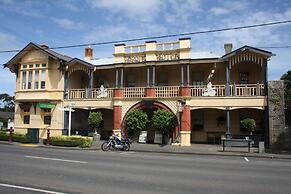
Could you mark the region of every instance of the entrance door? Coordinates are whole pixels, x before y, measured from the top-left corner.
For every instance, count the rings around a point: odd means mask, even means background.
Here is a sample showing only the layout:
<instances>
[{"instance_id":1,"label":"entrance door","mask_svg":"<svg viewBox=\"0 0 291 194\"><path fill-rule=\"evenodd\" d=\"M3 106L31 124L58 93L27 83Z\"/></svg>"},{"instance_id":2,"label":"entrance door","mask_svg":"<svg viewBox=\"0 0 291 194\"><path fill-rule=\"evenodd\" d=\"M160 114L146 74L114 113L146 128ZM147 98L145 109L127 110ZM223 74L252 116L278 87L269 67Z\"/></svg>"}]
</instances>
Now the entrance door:
<instances>
[{"instance_id":1,"label":"entrance door","mask_svg":"<svg viewBox=\"0 0 291 194\"><path fill-rule=\"evenodd\" d=\"M37 128L28 128L27 133L28 138L30 142L31 143L39 143L39 129Z\"/></svg>"}]
</instances>

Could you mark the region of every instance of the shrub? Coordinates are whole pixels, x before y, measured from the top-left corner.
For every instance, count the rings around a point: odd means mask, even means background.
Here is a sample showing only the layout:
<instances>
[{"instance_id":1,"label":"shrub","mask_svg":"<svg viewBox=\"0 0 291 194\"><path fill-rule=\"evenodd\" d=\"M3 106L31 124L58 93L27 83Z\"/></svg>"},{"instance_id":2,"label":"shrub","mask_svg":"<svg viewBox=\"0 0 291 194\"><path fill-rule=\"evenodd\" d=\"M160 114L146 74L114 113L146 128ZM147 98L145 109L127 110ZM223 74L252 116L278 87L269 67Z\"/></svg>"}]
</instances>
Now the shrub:
<instances>
[{"instance_id":1,"label":"shrub","mask_svg":"<svg viewBox=\"0 0 291 194\"><path fill-rule=\"evenodd\" d=\"M103 119L102 117L102 113L100 112L90 112L88 119L88 122L92 129L94 129L95 133L96 131L96 129L97 131Z\"/></svg>"},{"instance_id":2,"label":"shrub","mask_svg":"<svg viewBox=\"0 0 291 194\"><path fill-rule=\"evenodd\" d=\"M142 129L144 129L148 121L148 117L146 113L144 111L137 109L133 109L135 110L130 111L127 116L126 119L126 123L128 134L131 137L137 134L139 134Z\"/></svg>"},{"instance_id":3,"label":"shrub","mask_svg":"<svg viewBox=\"0 0 291 194\"><path fill-rule=\"evenodd\" d=\"M51 140L50 138L51 145L56 146L73 147L77 147L86 148L91 147L92 143L92 138L86 137L74 137L62 136L58 136L56 137L51 137Z\"/></svg>"},{"instance_id":4,"label":"shrub","mask_svg":"<svg viewBox=\"0 0 291 194\"><path fill-rule=\"evenodd\" d=\"M30 142L28 136L27 138L27 134L25 134L13 133L12 140L13 142L28 143ZM4 141L8 141L9 139L9 132L0 132L0 140Z\"/></svg>"},{"instance_id":5,"label":"shrub","mask_svg":"<svg viewBox=\"0 0 291 194\"><path fill-rule=\"evenodd\" d=\"M250 118L248 118L241 120L240 123L242 129L247 131L249 132L253 132L256 126L255 120Z\"/></svg>"},{"instance_id":6,"label":"shrub","mask_svg":"<svg viewBox=\"0 0 291 194\"><path fill-rule=\"evenodd\" d=\"M159 109L155 111L154 112L152 119L151 118L153 126L157 129L164 135L169 135L170 132L175 128L176 124L176 117L173 113L163 109Z\"/></svg>"}]
</instances>

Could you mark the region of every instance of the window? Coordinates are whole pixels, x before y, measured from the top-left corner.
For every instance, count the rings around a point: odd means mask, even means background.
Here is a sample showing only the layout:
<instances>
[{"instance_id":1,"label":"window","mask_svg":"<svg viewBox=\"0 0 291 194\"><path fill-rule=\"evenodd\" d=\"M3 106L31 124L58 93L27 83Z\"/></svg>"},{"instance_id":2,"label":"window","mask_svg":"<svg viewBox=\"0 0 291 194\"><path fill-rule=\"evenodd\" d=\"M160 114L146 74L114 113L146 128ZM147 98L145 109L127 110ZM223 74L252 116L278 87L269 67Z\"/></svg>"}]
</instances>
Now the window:
<instances>
[{"instance_id":1,"label":"window","mask_svg":"<svg viewBox=\"0 0 291 194\"><path fill-rule=\"evenodd\" d=\"M40 64L35 64L35 67L38 68L40 67Z\"/></svg>"},{"instance_id":2,"label":"window","mask_svg":"<svg viewBox=\"0 0 291 194\"><path fill-rule=\"evenodd\" d=\"M47 108L46 108L42 110L46 113L51 113L51 109Z\"/></svg>"},{"instance_id":3,"label":"window","mask_svg":"<svg viewBox=\"0 0 291 194\"><path fill-rule=\"evenodd\" d=\"M46 125L50 125L51 123L51 115L45 115L44 118L44 124Z\"/></svg>"},{"instance_id":4,"label":"window","mask_svg":"<svg viewBox=\"0 0 291 194\"><path fill-rule=\"evenodd\" d=\"M197 110L193 111L193 129L191 130L203 130L204 126L204 112L201 110Z\"/></svg>"},{"instance_id":5,"label":"window","mask_svg":"<svg viewBox=\"0 0 291 194\"><path fill-rule=\"evenodd\" d=\"M33 64L31 64L30 63L29 68L33 68Z\"/></svg>"},{"instance_id":6,"label":"window","mask_svg":"<svg viewBox=\"0 0 291 194\"><path fill-rule=\"evenodd\" d=\"M28 76L28 80L27 89L32 89L32 76L33 72L31 71L29 71Z\"/></svg>"},{"instance_id":7,"label":"window","mask_svg":"<svg viewBox=\"0 0 291 194\"><path fill-rule=\"evenodd\" d=\"M135 75L131 73L131 75L130 73L127 77L127 87L135 87Z\"/></svg>"},{"instance_id":8,"label":"window","mask_svg":"<svg viewBox=\"0 0 291 194\"><path fill-rule=\"evenodd\" d=\"M249 82L249 73L247 72L242 72L238 75L240 75L240 84L248 84Z\"/></svg>"},{"instance_id":9,"label":"window","mask_svg":"<svg viewBox=\"0 0 291 194\"><path fill-rule=\"evenodd\" d=\"M27 68L27 65L23 65L22 67L23 69Z\"/></svg>"},{"instance_id":10,"label":"window","mask_svg":"<svg viewBox=\"0 0 291 194\"><path fill-rule=\"evenodd\" d=\"M21 87L22 89L26 89L26 71L23 71L22 74L22 82Z\"/></svg>"},{"instance_id":11,"label":"window","mask_svg":"<svg viewBox=\"0 0 291 194\"><path fill-rule=\"evenodd\" d=\"M45 85L46 75L46 70L41 70L41 89L45 89Z\"/></svg>"},{"instance_id":12,"label":"window","mask_svg":"<svg viewBox=\"0 0 291 194\"><path fill-rule=\"evenodd\" d=\"M43 64L40 66L45 67L46 67L46 64Z\"/></svg>"},{"instance_id":13,"label":"window","mask_svg":"<svg viewBox=\"0 0 291 194\"><path fill-rule=\"evenodd\" d=\"M30 122L30 115L24 115L23 118L23 123L25 124L29 124Z\"/></svg>"},{"instance_id":14,"label":"window","mask_svg":"<svg viewBox=\"0 0 291 194\"><path fill-rule=\"evenodd\" d=\"M34 81L35 85L34 83L34 89L39 89L39 70L37 70L35 72Z\"/></svg>"}]
</instances>

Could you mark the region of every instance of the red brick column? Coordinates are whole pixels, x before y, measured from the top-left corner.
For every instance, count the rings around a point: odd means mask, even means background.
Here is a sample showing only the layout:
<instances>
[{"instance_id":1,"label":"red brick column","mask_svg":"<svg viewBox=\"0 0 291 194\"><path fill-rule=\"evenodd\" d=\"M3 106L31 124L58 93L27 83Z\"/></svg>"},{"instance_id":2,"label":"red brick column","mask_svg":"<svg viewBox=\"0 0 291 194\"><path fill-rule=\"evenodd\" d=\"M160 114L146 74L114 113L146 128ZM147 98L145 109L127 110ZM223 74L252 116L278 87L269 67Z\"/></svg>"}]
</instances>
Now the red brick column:
<instances>
[{"instance_id":1,"label":"red brick column","mask_svg":"<svg viewBox=\"0 0 291 194\"><path fill-rule=\"evenodd\" d=\"M117 88L115 88L114 91L114 98L122 98L123 96L123 89Z\"/></svg>"},{"instance_id":2,"label":"red brick column","mask_svg":"<svg viewBox=\"0 0 291 194\"><path fill-rule=\"evenodd\" d=\"M153 88L147 87L145 90L145 96L148 97L156 97L156 92L155 88Z\"/></svg>"},{"instance_id":3,"label":"red brick column","mask_svg":"<svg viewBox=\"0 0 291 194\"><path fill-rule=\"evenodd\" d=\"M190 97L191 95L191 91L189 87L180 87L180 96L185 97Z\"/></svg>"},{"instance_id":4,"label":"red brick column","mask_svg":"<svg viewBox=\"0 0 291 194\"><path fill-rule=\"evenodd\" d=\"M190 107L189 105L185 105L181 114L181 131L191 131L191 120Z\"/></svg>"},{"instance_id":5,"label":"red brick column","mask_svg":"<svg viewBox=\"0 0 291 194\"><path fill-rule=\"evenodd\" d=\"M113 109L113 118L114 116L113 120L114 124L113 122L113 130L116 130L121 129L121 121L122 111L122 107L120 106L114 106Z\"/></svg>"}]
</instances>

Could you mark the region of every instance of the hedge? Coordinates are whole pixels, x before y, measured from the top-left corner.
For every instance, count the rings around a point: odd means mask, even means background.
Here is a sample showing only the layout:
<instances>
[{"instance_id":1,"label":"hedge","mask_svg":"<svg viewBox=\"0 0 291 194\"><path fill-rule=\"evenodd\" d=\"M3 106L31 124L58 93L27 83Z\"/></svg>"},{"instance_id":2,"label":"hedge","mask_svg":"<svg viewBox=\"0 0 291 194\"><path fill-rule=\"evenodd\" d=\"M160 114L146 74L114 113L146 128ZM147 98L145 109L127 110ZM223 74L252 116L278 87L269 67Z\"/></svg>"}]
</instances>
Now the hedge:
<instances>
[{"instance_id":1,"label":"hedge","mask_svg":"<svg viewBox=\"0 0 291 194\"><path fill-rule=\"evenodd\" d=\"M51 137L50 140L50 144L54 146L74 147L78 147L85 148L91 147L93 138L87 137L74 137L62 136L58 136L56 137Z\"/></svg>"},{"instance_id":2,"label":"hedge","mask_svg":"<svg viewBox=\"0 0 291 194\"><path fill-rule=\"evenodd\" d=\"M12 140L13 142L28 143L30 142L29 139L26 134L13 133ZM8 133L6 132L0 132L0 140L3 141L8 141L9 139L9 131Z\"/></svg>"}]
</instances>

